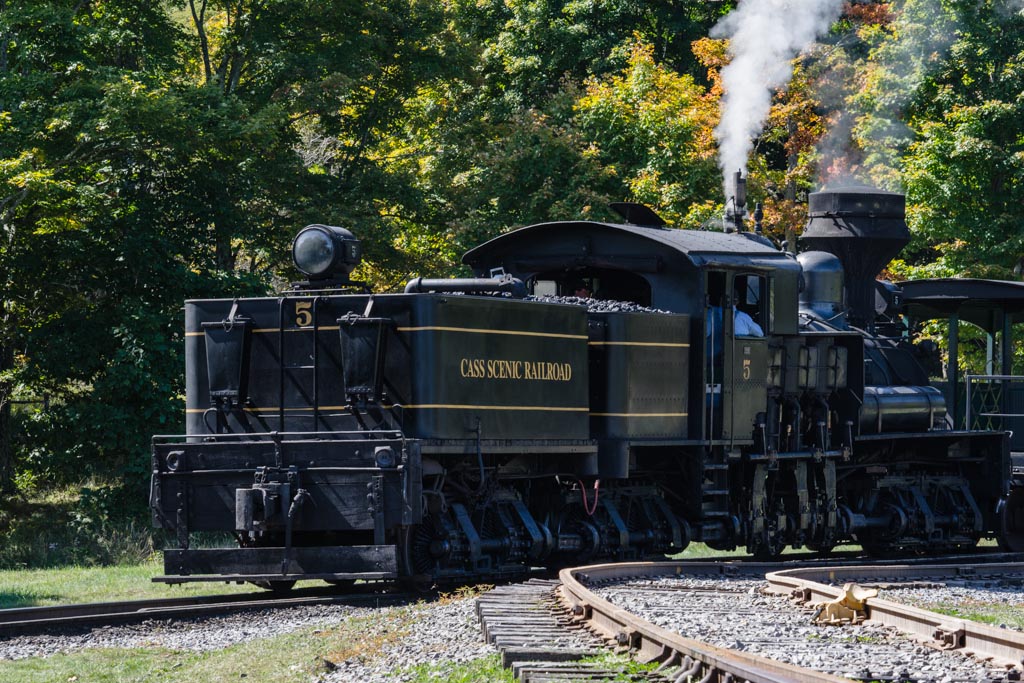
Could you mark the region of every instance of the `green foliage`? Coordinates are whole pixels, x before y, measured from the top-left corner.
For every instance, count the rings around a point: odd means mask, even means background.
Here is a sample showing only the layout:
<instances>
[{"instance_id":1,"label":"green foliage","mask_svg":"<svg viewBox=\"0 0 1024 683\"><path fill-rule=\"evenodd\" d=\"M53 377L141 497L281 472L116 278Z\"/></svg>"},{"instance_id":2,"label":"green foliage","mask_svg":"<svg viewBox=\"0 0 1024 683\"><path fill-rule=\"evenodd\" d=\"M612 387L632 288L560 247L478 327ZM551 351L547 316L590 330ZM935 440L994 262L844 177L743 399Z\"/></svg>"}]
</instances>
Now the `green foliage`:
<instances>
[{"instance_id":1,"label":"green foliage","mask_svg":"<svg viewBox=\"0 0 1024 683\"><path fill-rule=\"evenodd\" d=\"M407 132L409 149L423 150L415 174L433 225L442 227L453 249L442 254L459 253L513 226L562 219L613 219L606 206L612 201L627 199L646 202L679 226L697 227L710 213L706 197L717 192L718 180L711 131L717 118L714 99L691 76L681 76L654 58L655 47L635 36L621 46L626 60L619 70L577 81L567 74L558 91L538 99L533 105L495 111L492 100L481 101L479 93L457 82L424 90L413 104Z\"/></svg>"},{"instance_id":2,"label":"green foliage","mask_svg":"<svg viewBox=\"0 0 1024 683\"><path fill-rule=\"evenodd\" d=\"M727 1L712 3L681 0L653 3L636 0L519 0L504 2L497 0L457 0L452 3L455 26L478 56L478 66L489 100L511 111L524 107L539 107L568 82L578 84L592 76L600 76L622 69L628 60L635 37L653 46L655 54L673 68L701 79L703 72L690 55L690 43L706 34L708 29L736 3Z\"/></svg>"},{"instance_id":3,"label":"green foliage","mask_svg":"<svg viewBox=\"0 0 1024 683\"><path fill-rule=\"evenodd\" d=\"M133 510L130 516L123 510L125 493L123 488L92 483L79 489L49 486L45 494L24 494L7 500L0 512L0 568L112 565L126 563L135 564L151 557L154 551L154 537L144 518Z\"/></svg>"},{"instance_id":4,"label":"green foliage","mask_svg":"<svg viewBox=\"0 0 1024 683\"><path fill-rule=\"evenodd\" d=\"M635 200L660 209L664 219L681 227L699 228L699 224L684 225L694 205L715 194L720 183L711 133L717 118L715 103L707 97L705 89L688 76L680 76L653 59L653 45L634 43L626 69L601 79L591 79L585 94L577 101L575 122L588 142L587 156L596 156L600 164L618 177Z\"/></svg>"},{"instance_id":5,"label":"green foliage","mask_svg":"<svg viewBox=\"0 0 1024 683\"><path fill-rule=\"evenodd\" d=\"M1015 94L1009 101L990 99L976 103L958 102L938 113L938 119L920 122L918 137L908 150L904 173L909 199L913 204L912 223L919 247L926 250L917 263L924 267L942 267L961 275L1013 280L1024 266L1024 234L1020 229L1018 212L1024 193L1020 180L1024 175L1024 107ZM1018 85L1024 89L1024 81L1018 76ZM936 266L927 264L934 257Z\"/></svg>"},{"instance_id":6,"label":"green foliage","mask_svg":"<svg viewBox=\"0 0 1024 683\"><path fill-rule=\"evenodd\" d=\"M1019 95L1024 87L1024 16L1003 0L970 4L953 0L902 0L892 3L892 20L863 27L857 35L861 49L848 52L856 77L848 79L846 103L855 121L851 129L859 175L890 189L904 189L908 196L908 219L915 240L897 268L906 276L963 276L1015 279L1024 267L1024 238L1015 219L1021 191L1024 112Z\"/></svg>"},{"instance_id":7,"label":"green foliage","mask_svg":"<svg viewBox=\"0 0 1024 683\"><path fill-rule=\"evenodd\" d=\"M1024 269L1024 237L1018 219L1024 173L1024 106L1019 95L1024 89L1024 21L1018 5L1000 0L972 3L949 0L903 0L893 3L892 22L861 33L866 48L856 67L865 74L847 100L856 121L852 134L859 148L861 175L890 188L906 191L912 243L888 269L896 279L928 277L973 277L1019 280ZM961 326L961 371L985 372L985 334L969 325ZM933 322L925 331L945 348L946 325ZM1024 368L1024 348L1016 348L1014 366Z\"/></svg>"},{"instance_id":8,"label":"green foliage","mask_svg":"<svg viewBox=\"0 0 1024 683\"><path fill-rule=\"evenodd\" d=\"M47 396L50 409L16 421L23 430L15 470L24 485L99 477L113 486L98 509L108 519L110 504L135 514L144 509L150 435L181 432L183 364L180 307L184 298L264 293L273 279L292 276L285 262L290 236L302 222L371 223L362 233L373 242L376 231L406 232L379 215L379 200L401 201L405 179L388 177L375 151L413 87L438 69L437 12L427 2L311 3L194 3L203 22L181 25L159 4L114 0L72 7L55 1L30 0L0 14L0 72L0 275L4 299L0 319L3 347L16 352L2 367L1 399ZM324 161L329 173L310 173L309 136L336 140ZM432 241L425 235L417 248L427 252Z\"/></svg>"},{"instance_id":9,"label":"green foliage","mask_svg":"<svg viewBox=\"0 0 1024 683\"><path fill-rule=\"evenodd\" d=\"M677 227L700 227L721 212L713 137L726 44L703 37L735 2L607 0L371 0L184 0L167 4L131 0L0 0L0 484L30 495L51 486L87 487L69 524L88 536L145 509L149 436L181 431L183 358L181 303L186 298L256 295L297 277L287 262L291 235L305 223L322 222L352 228L365 244L365 261L355 274L380 290L397 290L414 274L459 274L462 251L516 225L559 219L609 219L609 200L647 202ZM850 4L828 40L799 60L791 86L779 94L751 162L750 199L764 202L768 232L788 236L802 223L803 197L820 179L855 177L907 192L914 242L890 271L898 277L966 275L1017 279L1024 270L1024 236L1017 223L1024 155L1024 18L1008 0L899 0ZM14 409L10 399L48 402Z\"/></svg>"}]
</instances>

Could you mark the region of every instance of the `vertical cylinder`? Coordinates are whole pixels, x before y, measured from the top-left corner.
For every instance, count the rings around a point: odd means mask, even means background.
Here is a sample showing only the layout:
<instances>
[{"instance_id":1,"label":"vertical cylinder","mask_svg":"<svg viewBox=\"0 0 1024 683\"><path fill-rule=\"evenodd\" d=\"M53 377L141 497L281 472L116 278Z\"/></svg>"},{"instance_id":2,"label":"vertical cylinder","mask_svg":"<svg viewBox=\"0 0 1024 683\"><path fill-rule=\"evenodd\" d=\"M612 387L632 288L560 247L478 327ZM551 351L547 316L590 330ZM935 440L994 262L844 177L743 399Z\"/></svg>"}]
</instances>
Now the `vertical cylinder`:
<instances>
[{"instance_id":1,"label":"vertical cylinder","mask_svg":"<svg viewBox=\"0 0 1024 683\"><path fill-rule=\"evenodd\" d=\"M959 356L958 350L959 336L959 313L954 313L949 318L947 375L949 390L949 395L947 401L954 428L961 428L960 416L961 410L958 398Z\"/></svg>"}]
</instances>

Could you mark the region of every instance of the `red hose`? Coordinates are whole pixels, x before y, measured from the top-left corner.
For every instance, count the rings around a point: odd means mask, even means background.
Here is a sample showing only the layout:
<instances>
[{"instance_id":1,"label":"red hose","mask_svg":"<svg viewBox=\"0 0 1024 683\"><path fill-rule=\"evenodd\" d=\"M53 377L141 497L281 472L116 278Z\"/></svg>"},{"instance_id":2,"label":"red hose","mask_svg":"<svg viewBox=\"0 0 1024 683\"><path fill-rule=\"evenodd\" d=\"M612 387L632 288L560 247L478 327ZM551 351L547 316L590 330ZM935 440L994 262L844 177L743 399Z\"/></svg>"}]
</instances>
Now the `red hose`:
<instances>
[{"instance_id":1,"label":"red hose","mask_svg":"<svg viewBox=\"0 0 1024 683\"><path fill-rule=\"evenodd\" d=\"M593 506L589 506L586 490L581 480L578 480L580 487L583 503L584 510L588 517L593 515L596 511L598 500L600 480L595 480L593 488L594 492L594 497Z\"/></svg>"}]
</instances>

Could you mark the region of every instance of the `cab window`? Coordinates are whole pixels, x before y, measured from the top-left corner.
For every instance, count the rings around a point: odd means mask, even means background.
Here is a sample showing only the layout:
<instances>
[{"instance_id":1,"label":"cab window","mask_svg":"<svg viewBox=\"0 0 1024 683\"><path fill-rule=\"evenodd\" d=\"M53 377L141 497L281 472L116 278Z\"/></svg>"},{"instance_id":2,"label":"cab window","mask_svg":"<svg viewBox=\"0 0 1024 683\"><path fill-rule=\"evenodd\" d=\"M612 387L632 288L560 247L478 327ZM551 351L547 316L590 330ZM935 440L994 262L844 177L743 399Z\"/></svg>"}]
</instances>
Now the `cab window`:
<instances>
[{"instance_id":1,"label":"cab window","mask_svg":"<svg viewBox=\"0 0 1024 683\"><path fill-rule=\"evenodd\" d=\"M734 279L733 303L735 308L737 324L736 331L736 336L763 336L768 328L767 278L758 274L737 274Z\"/></svg>"}]
</instances>

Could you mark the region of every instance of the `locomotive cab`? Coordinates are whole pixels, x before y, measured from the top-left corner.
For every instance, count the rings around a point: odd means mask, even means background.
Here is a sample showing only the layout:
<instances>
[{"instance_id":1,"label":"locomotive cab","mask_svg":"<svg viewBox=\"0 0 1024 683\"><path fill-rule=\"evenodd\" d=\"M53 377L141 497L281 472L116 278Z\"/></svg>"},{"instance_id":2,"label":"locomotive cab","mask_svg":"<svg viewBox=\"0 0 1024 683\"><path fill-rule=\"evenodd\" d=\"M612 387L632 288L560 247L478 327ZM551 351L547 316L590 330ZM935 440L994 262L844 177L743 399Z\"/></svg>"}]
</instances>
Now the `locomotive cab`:
<instances>
[{"instance_id":1,"label":"locomotive cab","mask_svg":"<svg viewBox=\"0 0 1024 683\"><path fill-rule=\"evenodd\" d=\"M712 440L729 439L732 446L752 444L758 413L763 411L766 404L767 351L766 328L770 331L767 301L768 279L764 273L710 269L705 274L706 300L705 324L706 424L706 436Z\"/></svg>"}]
</instances>

